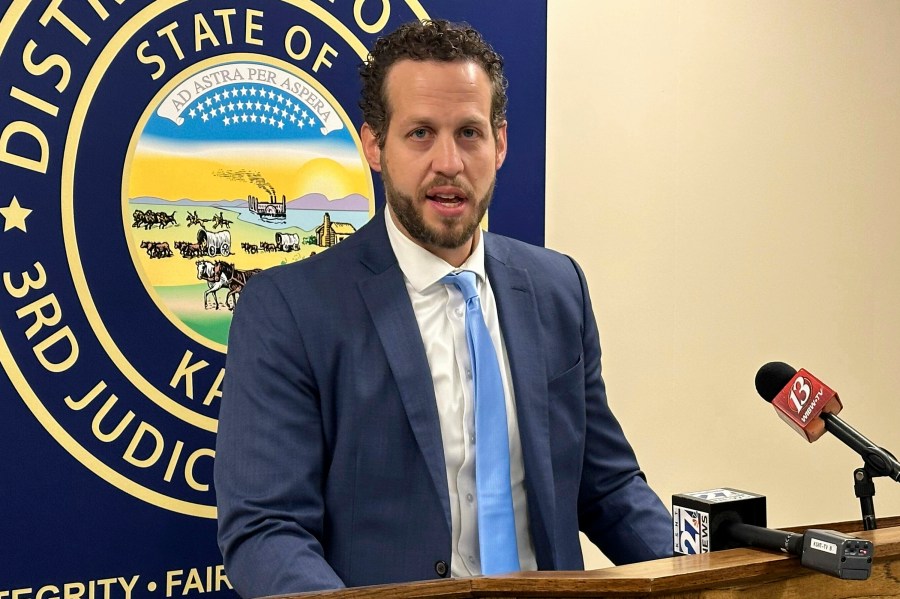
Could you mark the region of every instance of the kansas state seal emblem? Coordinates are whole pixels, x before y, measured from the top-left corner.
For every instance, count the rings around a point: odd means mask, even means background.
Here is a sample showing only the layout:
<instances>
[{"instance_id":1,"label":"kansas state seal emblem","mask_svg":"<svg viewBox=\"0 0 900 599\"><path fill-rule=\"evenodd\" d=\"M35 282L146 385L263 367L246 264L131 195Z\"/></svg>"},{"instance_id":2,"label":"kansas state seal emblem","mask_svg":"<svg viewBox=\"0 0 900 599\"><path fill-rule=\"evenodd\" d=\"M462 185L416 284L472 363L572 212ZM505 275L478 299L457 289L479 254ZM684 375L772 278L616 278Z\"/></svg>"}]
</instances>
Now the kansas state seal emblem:
<instances>
[{"instance_id":1,"label":"kansas state seal emblem","mask_svg":"<svg viewBox=\"0 0 900 599\"><path fill-rule=\"evenodd\" d=\"M160 508L205 519L216 516L211 479L217 418L232 313L248 280L261 270L321 253L354 233L374 212L373 182L358 140L358 68L375 36L402 22L428 16L418 2L271 0L231 5L160 0L152 2L13 2L0 25L4 94L0 138L0 205L3 270L0 291L0 361L17 392L44 429L84 467L118 489Z\"/></svg>"}]
</instances>

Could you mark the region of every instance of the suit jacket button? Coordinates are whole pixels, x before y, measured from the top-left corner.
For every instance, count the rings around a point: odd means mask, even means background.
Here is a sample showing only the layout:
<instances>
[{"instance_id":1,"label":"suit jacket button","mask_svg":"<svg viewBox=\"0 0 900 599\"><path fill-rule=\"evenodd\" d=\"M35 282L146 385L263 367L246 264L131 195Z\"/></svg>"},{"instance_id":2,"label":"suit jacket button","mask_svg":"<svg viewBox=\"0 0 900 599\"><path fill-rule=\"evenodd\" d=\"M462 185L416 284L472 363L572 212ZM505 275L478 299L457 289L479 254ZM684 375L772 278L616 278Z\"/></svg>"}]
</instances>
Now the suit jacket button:
<instances>
[{"instance_id":1,"label":"suit jacket button","mask_svg":"<svg viewBox=\"0 0 900 599\"><path fill-rule=\"evenodd\" d=\"M442 560L438 560L440 561L435 562L434 567L436 573L441 577L447 577L449 574L449 568L446 562Z\"/></svg>"}]
</instances>

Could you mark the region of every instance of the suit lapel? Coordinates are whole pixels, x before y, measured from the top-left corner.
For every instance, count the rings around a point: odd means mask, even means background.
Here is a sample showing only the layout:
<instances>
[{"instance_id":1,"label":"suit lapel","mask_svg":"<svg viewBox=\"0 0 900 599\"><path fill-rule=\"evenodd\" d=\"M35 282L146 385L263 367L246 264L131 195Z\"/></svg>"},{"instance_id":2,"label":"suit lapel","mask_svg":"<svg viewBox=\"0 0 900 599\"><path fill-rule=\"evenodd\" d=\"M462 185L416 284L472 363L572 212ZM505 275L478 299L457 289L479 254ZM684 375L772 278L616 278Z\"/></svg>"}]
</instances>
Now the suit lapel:
<instances>
[{"instance_id":1,"label":"suit lapel","mask_svg":"<svg viewBox=\"0 0 900 599\"><path fill-rule=\"evenodd\" d=\"M517 416L523 455L532 536L539 569L551 569L556 563L552 531L555 518L554 485L550 461L549 416L545 364L542 356L543 342L540 336L541 326L533 287L527 270L510 265L506 247L499 238L485 234L486 268L497 303L499 319L512 374Z\"/></svg>"},{"instance_id":2,"label":"suit lapel","mask_svg":"<svg viewBox=\"0 0 900 599\"><path fill-rule=\"evenodd\" d=\"M359 281L359 287L385 352L411 427L430 474L445 513L448 531L451 526L447 475L434 387L416 318L405 285L404 278L391 248L385 228L383 212L378 212L368 226L376 229L361 249L360 260L374 274Z\"/></svg>"}]
</instances>

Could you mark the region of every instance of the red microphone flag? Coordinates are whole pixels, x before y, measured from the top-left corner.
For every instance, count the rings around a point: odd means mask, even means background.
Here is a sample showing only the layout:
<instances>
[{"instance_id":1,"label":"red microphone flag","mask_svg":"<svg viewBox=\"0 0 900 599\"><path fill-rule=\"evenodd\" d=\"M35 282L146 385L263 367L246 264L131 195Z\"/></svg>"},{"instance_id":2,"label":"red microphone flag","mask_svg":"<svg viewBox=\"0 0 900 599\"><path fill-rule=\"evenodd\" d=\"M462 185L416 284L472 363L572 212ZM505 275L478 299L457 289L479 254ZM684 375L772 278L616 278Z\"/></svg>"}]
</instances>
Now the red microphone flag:
<instances>
[{"instance_id":1,"label":"red microphone flag","mask_svg":"<svg viewBox=\"0 0 900 599\"><path fill-rule=\"evenodd\" d=\"M836 392L828 387L804 369L800 369L791 380L778 394L772 402L778 415L790 426L810 442L816 441L826 432L824 420L820 416L822 412L826 412L837 415L842 409L842 404Z\"/></svg>"}]
</instances>

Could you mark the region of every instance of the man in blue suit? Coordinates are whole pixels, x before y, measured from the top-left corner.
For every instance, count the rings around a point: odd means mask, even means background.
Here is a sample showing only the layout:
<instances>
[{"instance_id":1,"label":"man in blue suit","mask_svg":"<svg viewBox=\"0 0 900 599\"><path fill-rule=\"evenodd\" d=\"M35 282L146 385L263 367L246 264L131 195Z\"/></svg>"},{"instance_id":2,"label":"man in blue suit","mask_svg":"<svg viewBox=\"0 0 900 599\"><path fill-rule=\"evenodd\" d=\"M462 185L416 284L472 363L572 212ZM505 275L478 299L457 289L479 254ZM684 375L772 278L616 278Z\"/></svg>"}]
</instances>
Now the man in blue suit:
<instances>
[{"instance_id":1,"label":"man in blue suit","mask_svg":"<svg viewBox=\"0 0 900 599\"><path fill-rule=\"evenodd\" d=\"M616 564L671 556L670 514L644 480L632 450L607 403L601 371L598 333L583 273L572 258L479 230L506 152L506 86L500 57L470 28L439 21L412 23L378 41L363 69L363 149L371 168L382 174L388 206L351 237L316 257L258 274L247 284L232 324L219 426L215 475L219 515L219 540L230 580L242 597L482 574L475 480L472 365L466 344L463 297L440 280L459 270L474 271L486 325L497 354L506 410L516 563L520 569L571 570L584 568L578 533L581 529Z\"/></svg>"}]
</instances>

